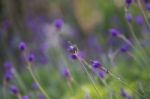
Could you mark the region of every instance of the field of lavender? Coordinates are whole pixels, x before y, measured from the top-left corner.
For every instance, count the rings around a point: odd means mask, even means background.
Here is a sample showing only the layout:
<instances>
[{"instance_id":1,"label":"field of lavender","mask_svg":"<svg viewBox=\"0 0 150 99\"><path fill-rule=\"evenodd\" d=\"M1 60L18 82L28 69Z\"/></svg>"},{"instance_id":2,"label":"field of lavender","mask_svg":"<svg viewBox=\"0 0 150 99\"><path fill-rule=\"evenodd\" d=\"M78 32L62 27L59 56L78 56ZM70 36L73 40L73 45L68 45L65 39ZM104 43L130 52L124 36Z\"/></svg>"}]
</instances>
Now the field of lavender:
<instances>
[{"instance_id":1,"label":"field of lavender","mask_svg":"<svg viewBox=\"0 0 150 99\"><path fill-rule=\"evenodd\" d=\"M0 99L150 99L150 24L150 0L12 0L1 0L0 3Z\"/></svg>"}]
</instances>

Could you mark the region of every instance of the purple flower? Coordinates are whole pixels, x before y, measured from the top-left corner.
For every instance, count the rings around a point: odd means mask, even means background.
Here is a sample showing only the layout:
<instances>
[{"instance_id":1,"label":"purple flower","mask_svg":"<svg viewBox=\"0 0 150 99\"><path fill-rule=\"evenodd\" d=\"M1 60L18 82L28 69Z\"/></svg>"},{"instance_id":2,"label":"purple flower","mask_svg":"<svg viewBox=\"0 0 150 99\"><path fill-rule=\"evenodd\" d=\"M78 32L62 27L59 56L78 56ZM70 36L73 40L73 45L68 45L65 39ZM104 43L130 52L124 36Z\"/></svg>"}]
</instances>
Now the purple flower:
<instances>
[{"instance_id":1,"label":"purple flower","mask_svg":"<svg viewBox=\"0 0 150 99\"><path fill-rule=\"evenodd\" d=\"M126 96L127 98L127 94L123 88L121 90L121 96L125 98Z\"/></svg>"},{"instance_id":2,"label":"purple flower","mask_svg":"<svg viewBox=\"0 0 150 99\"><path fill-rule=\"evenodd\" d=\"M45 96L41 93L38 94L38 99L45 99Z\"/></svg>"},{"instance_id":3,"label":"purple flower","mask_svg":"<svg viewBox=\"0 0 150 99\"><path fill-rule=\"evenodd\" d=\"M148 3L150 1L148 0L144 0L145 3Z\"/></svg>"},{"instance_id":4,"label":"purple flower","mask_svg":"<svg viewBox=\"0 0 150 99\"><path fill-rule=\"evenodd\" d=\"M119 31L117 29L113 28L108 31L110 32L112 36L117 37L119 35Z\"/></svg>"},{"instance_id":5,"label":"purple flower","mask_svg":"<svg viewBox=\"0 0 150 99\"><path fill-rule=\"evenodd\" d=\"M133 0L125 0L125 3L129 6L132 4Z\"/></svg>"},{"instance_id":6,"label":"purple flower","mask_svg":"<svg viewBox=\"0 0 150 99\"><path fill-rule=\"evenodd\" d=\"M36 59L35 58L34 54L30 54L28 57L28 61L31 62L32 62Z\"/></svg>"},{"instance_id":7,"label":"purple flower","mask_svg":"<svg viewBox=\"0 0 150 99\"><path fill-rule=\"evenodd\" d=\"M29 97L27 96L23 96L22 99L29 99Z\"/></svg>"},{"instance_id":8,"label":"purple flower","mask_svg":"<svg viewBox=\"0 0 150 99\"><path fill-rule=\"evenodd\" d=\"M20 42L19 47L20 51L24 51L26 48L26 44L24 42Z\"/></svg>"},{"instance_id":9,"label":"purple flower","mask_svg":"<svg viewBox=\"0 0 150 99\"><path fill-rule=\"evenodd\" d=\"M54 23L54 24L56 28L57 29L61 29L64 22L62 19L56 19Z\"/></svg>"},{"instance_id":10,"label":"purple flower","mask_svg":"<svg viewBox=\"0 0 150 99\"><path fill-rule=\"evenodd\" d=\"M7 61L7 62L4 63L4 67L6 71L11 70L13 66L13 64L12 63Z\"/></svg>"},{"instance_id":11,"label":"purple flower","mask_svg":"<svg viewBox=\"0 0 150 99\"><path fill-rule=\"evenodd\" d=\"M128 95L127 94L126 99L132 99L132 97Z\"/></svg>"},{"instance_id":12,"label":"purple flower","mask_svg":"<svg viewBox=\"0 0 150 99\"><path fill-rule=\"evenodd\" d=\"M127 52L129 49L129 45L128 44L124 44L120 49L121 52Z\"/></svg>"},{"instance_id":13,"label":"purple flower","mask_svg":"<svg viewBox=\"0 0 150 99\"><path fill-rule=\"evenodd\" d=\"M93 60L92 62L91 60L92 66L95 70L96 69L102 67L102 64L98 61L97 60Z\"/></svg>"},{"instance_id":14,"label":"purple flower","mask_svg":"<svg viewBox=\"0 0 150 99\"><path fill-rule=\"evenodd\" d=\"M71 77L70 73L69 68L64 68L62 72L62 75L66 78L70 78Z\"/></svg>"},{"instance_id":15,"label":"purple flower","mask_svg":"<svg viewBox=\"0 0 150 99\"><path fill-rule=\"evenodd\" d=\"M104 77L105 79L105 72L101 70L101 72L100 70L98 74L99 76L99 77L103 79Z\"/></svg>"},{"instance_id":16,"label":"purple flower","mask_svg":"<svg viewBox=\"0 0 150 99\"><path fill-rule=\"evenodd\" d=\"M13 73L10 71L6 71L4 75L4 80L8 82L13 78Z\"/></svg>"},{"instance_id":17,"label":"purple flower","mask_svg":"<svg viewBox=\"0 0 150 99\"><path fill-rule=\"evenodd\" d=\"M12 85L10 89L10 91L13 93L11 94L17 95L19 92L18 88L14 85Z\"/></svg>"},{"instance_id":18,"label":"purple flower","mask_svg":"<svg viewBox=\"0 0 150 99\"><path fill-rule=\"evenodd\" d=\"M132 20L132 15L129 13L128 12L125 16L125 19L129 22L133 21Z\"/></svg>"},{"instance_id":19,"label":"purple flower","mask_svg":"<svg viewBox=\"0 0 150 99\"><path fill-rule=\"evenodd\" d=\"M139 25L143 25L144 24L144 20L142 16L141 15L137 15L139 16L136 16L136 23Z\"/></svg>"},{"instance_id":20,"label":"purple flower","mask_svg":"<svg viewBox=\"0 0 150 99\"><path fill-rule=\"evenodd\" d=\"M32 87L34 90L38 90L39 87L38 86L35 82L34 84L33 82Z\"/></svg>"},{"instance_id":21,"label":"purple flower","mask_svg":"<svg viewBox=\"0 0 150 99\"><path fill-rule=\"evenodd\" d=\"M150 4L149 2L146 6L146 8L149 12L150 10Z\"/></svg>"},{"instance_id":22,"label":"purple flower","mask_svg":"<svg viewBox=\"0 0 150 99\"><path fill-rule=\"evenodd\" d=\"M77 55L78 54L70 54L70 57L75 60L78 58Z\"/></svg>"}]
</instances>

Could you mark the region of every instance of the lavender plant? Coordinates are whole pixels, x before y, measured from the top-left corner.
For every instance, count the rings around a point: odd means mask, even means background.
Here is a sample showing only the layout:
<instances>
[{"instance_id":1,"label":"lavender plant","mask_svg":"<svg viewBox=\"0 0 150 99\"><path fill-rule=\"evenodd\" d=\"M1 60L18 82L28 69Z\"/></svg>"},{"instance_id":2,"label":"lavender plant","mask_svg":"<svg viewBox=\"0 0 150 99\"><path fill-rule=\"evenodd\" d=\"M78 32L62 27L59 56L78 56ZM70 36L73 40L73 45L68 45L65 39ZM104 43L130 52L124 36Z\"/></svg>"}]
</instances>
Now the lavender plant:
<instances>
[{"instance_id":1,"label":"lavender plant","mask_svg":"<svg viewBox=\"0 0 150 99\"><path fill-rule=\"evenodd\" d=\"M2 44L2 48L0 48L0 57L1 55L0 64L4 63L2 70L2 84L0 84L0 99L150 99L149 82L149 72L150 68L149 66L150 50L149 41L150 31L149 16L150 4L149 0L124 0L119 3L119 0L109 1L98 0L92 1L85 1L87 0L69 2L68 0L60 1L53 3L50 1L50 18L42 17L40 16L36 17L28 12L22 18L25 25L17 23L23 28L19 28L11 26L13 22L11 18L2 24L0 22L0 35L2 38L0 36L0 44ZM13 40L9 40L9 31L17 31L24 30L24 28L28 30L29 34L27 34L29 38L23 37L22 34L15 33ZM45 59L44 56L47 56L46 63L41 63L40 59ZM5 39L8 39L9 43L7 44ZM45 55L40 56L41 53ZM24 33L23 31L19 33Z\"/></svg>"}]
</instances>

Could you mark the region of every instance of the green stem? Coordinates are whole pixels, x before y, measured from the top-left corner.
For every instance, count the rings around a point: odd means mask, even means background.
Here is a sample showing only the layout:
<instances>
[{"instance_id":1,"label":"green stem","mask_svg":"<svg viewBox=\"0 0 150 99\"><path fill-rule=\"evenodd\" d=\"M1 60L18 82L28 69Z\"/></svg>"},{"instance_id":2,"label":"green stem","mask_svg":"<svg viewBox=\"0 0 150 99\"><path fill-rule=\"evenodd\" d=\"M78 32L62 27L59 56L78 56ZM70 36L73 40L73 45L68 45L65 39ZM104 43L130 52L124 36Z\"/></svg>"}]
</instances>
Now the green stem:
<instances>
[{"instance_id":1,"label":"green stem","mask_svg":"<svg viewBox=\"0 0 150 99\"><path fill-rule=\"evenodd\" d=\"M38 86L40 90L47 99L51 99L50 98L43 88L40 84L39 82L33 73L33 72L30 65L26 68L29 70L29 71L33 79Z\"/></svg>"}]
</instances>

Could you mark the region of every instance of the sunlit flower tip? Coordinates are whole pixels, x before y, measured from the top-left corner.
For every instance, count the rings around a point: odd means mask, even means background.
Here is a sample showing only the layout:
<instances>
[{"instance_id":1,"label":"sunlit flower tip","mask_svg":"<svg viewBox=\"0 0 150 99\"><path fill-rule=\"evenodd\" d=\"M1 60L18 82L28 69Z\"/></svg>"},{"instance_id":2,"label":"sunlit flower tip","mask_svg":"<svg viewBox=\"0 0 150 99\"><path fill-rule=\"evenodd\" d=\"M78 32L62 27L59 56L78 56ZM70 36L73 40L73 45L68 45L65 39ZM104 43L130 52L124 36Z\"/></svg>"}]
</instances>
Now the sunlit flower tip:
<instances>
[{"instance_id":1,"label":"sunlit flower tip","mask_svg":"<svg viewBox=\"0 0 150 99\"><path fill-rule=\"evenodd\" d=\"M20 99L29 99L29 97L28 96L24 96Z\"/></svg>"},{"instance_id":2,"label":"sunlit flower tip","mask_svg":"<svg viewBox=\"0 0 150 99\"><path fill-rule=\"evenodd\" d=\"M24 42L20 42L19 47L20 51L24 51L26 48L26 44Z\"/></svg>"},{"instance_id":3,"label":"sunlit flower tip","mask_svg":"<svg viewBox=\"0 0 150 99\"><path fill-rule=\"evenodd\" d=\"M31 62L32 62L36 59L35 58L34 54L30 54L28 57L28 61Z\"/></svg>"},{"instance_id":4,"label":"sunlit flower tip","mask_svg":"<svg viewBox=\"0 0 150 99\"><path fill-rule=\"evenodd\" d=\"M125 0L125 3L129 6L132 4L133 0Z\"/></svg>"},{"instance_id":5,"label":"sunlit flower tip","mask_svg":"<svg viewBox=\"0 0 150 99\"><path fill-rule=\"evenodd\" d=\"M132 15L129 13L128 12L125 16L125 19L129 22L133 21L132 20Z\"/></svg>"},{"instance_id":6,"label":"sunlit flower tip","mask_svg":"<svg viewBox=\"0 0 150 99\"><path fill-rule=\"evenodd\" d=\"M146 10L150 11L150 4L149 2L146 6Z\"/></svg>"},{"instance_id":7,"label":"sunlit flower tip","mask_svg":"<svg viewBox=\"0 0 150 99\"><path fill-rule=\"evenodd\" d=\"M4 75L4 80L8 82L13 78L13 75L10 71L6 71Z\"/></svg>"},{"instance_id":8,"label":"sunlit flower tip","mask_svg":"<svg viewBox=\"0 0 150 99\"><path fill-rule=\"evenodd\" d=\"M70 45L68 49L67 49L69 53L73 54L77 53L77 47L72 45Z\"/></svg>"},{"instance_id":9,"label":"sunlit flower tip","mask_svg":"<svg viewBox=\"0 0 150 99\"><path fill-rule=\"evenodd\" d=\"M14 85L12 85L10 89L11 93L15 95L17 95L19 92L18 88Z\"/></svg>"},{"instance_id":10,"label":"sunlit flower tip","mask_svg":"<svg viewBox=\"0 0 150 99\"><path fill-rule=\"evenodd\" d=\"M112 36L116 37L120 34L118 30L114 28L110 29L109 32L110 32Z\"/></svg>"},{"instance_id":11,"label":"sunlit flower tip","mask_svg":"<svg viewBox=\"0 0 150 99\"><path fill-rule=\"evenodd\" d=\"M144 24L144 20L142 16L140 15L136 16L135 20L136 18L136 23L139 25L143 25Z\"/></svg>"},{"instance_id":12,"label":"sunlit flower tip","mask_svg":"<svg viewBox=\"0 0 150 99\"><path fill-rule=\"evenodd\" d=\"M61 19L56 19L54 23L54 24L56 28L57 29L61 29L64 23L65 22Z\"/></svg>"},{"instance_id":13,"label":"sunlit flower tip","mask_svg":"<svg viewBox=\"0 0 150 99\"><path fill-rule=\"evenodd\" d=\"M105 79L105 72L103 71L99 71L98 76L103 79L104 77Z\"/></svg>"},{"instance_id":14,"label":"sunlit flower tip","mask_svg":"<svg viewBox=\"0 0 150 99\"><path fill-rule=\"evenodd\" d=\"M34 84L33 82L32 87L34 90L38 90L39 87L38 86L35 82Z\"/></svg>"},{"instance_id":15,"label":"sunlit flower tip","mask_svg":"<svg viewBox=\"0 0 150 99\"><path fill-rule=\"evenodd\" d=\"M102 65L99 61L95 60L91 61L92 66L94 69L102 67Z\"/></svg>"},{"instance_id":16,"label":"sunlit flower tip","mask_svg":"<svg viewBox=\"0 0 150 99\"><path fill-rule=\"evenodd\" d=\"M125 97L126 99L127 95L127 94L123 88L121 89L121 93L120 93L122 97Z\"/></svg>"}]
</instances>

